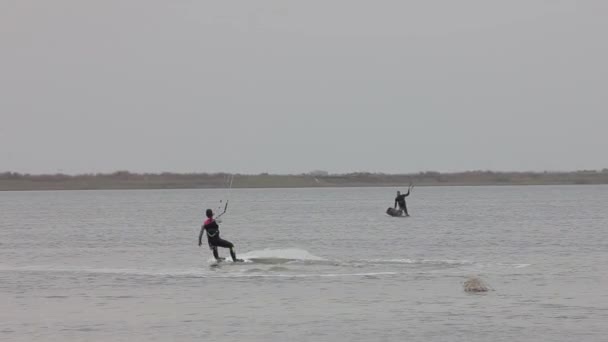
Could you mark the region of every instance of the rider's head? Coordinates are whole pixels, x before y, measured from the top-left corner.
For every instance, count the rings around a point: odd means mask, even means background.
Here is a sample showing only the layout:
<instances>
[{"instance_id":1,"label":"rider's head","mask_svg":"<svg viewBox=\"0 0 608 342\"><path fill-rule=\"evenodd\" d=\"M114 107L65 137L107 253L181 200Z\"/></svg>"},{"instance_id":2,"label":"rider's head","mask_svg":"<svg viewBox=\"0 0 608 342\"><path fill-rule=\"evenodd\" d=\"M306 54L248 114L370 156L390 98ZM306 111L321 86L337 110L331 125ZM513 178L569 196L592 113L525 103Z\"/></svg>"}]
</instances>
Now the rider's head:
<instances>
[{"instance_id":1,"label":"rider's head","mask_svg":"<svg viewBox=\"0 0 608 342\"><path fill-rule=\"evenodd\" d=\"M211 209L207 209L206 211L206 215L208 218L212 218L213 217L213 213Z\"/></svg>"},{"instance_id":2,"label":"rider's head","mask_svg":"<svg viewBox=\"0 0 608 342\"><path fill-rule=\"evenodd\" d=\"M397 191L397 196L399 196L401 194L400 191Z\"/></svg>"}]
</instances>

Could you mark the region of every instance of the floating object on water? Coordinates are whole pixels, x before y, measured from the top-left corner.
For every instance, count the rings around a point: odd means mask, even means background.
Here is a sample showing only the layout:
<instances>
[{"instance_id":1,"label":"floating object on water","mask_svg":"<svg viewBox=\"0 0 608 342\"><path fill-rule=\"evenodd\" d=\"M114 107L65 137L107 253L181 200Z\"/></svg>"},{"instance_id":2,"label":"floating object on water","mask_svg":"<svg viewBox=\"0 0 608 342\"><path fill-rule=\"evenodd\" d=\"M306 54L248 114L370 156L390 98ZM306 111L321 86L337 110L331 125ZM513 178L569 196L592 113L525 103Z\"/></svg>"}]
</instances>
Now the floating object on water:
<instances>
[{"instance_id":1,"label":"floating object on water","mask_svg":"<svg viewBox=\"0 0 608 342\"><path fill-rule=\"evenodd\" d=\"M404 215L404 213L402 209L397 209L390 207L386 210L386 212L387 214L394 217L403 217Z\"/></svg>"},{"instance_id":2,"label":"floating object on water","mask_svg":"<svg viewBox=\"0 0 608 342\"><path fill-rule=\"evenodd\" d=\"M463 286L465 292L487 292L492 289L491 288L491 287L478 277L470 277L464 282Z\"/></svg>"}]
</instances>

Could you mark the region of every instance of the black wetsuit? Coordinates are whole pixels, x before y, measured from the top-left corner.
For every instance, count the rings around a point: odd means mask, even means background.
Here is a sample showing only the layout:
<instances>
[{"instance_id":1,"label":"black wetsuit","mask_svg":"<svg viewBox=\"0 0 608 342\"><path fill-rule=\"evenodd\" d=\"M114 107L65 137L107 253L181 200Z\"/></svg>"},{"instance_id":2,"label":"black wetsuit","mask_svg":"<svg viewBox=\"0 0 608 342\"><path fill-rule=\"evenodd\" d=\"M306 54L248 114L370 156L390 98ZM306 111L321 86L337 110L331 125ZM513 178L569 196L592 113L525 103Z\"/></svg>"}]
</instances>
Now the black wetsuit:
<instances>
[{"instance_id":1,"label":"black wetsuit","mask_svg":"<svg viewBox=\"0 0 608 342\"><path fill-rule=\"evenodd\" d=\"M410 192L409 188L408 190L409 191L405 194L398 195L395 199L395 207L399 206L400 209L403 210L406 216L409 216L407 209L405 198L405 197L409 196Z\"/></svg>"},{"instance_id":2,"label":"black wetsuit","mask_svg":"<svg viewBox=\"0 0 608 342\"><path fill-rule=\"evenodd\" d=\"M234 245L230 241L220 238L219 226L214 219L207 219L201 229L206 230L208 242L210 248L213 252L213 254L216 259L220 259L217 247L229 248L231 256L234 261L237 261L236 255L234 249ZM202 231L199 237L199 244L201 243Z\"/></svg>"}]
</instances>

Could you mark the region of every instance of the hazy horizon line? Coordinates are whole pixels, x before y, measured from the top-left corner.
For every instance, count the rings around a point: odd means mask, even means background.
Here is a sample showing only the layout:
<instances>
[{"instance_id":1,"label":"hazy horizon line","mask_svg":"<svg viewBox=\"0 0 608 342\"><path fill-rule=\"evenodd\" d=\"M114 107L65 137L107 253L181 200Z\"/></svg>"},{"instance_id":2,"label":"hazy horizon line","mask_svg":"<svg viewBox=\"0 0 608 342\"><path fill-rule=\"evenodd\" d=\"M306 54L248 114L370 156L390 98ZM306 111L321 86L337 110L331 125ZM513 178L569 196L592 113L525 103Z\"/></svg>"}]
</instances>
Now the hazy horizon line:
<instances>
[{"instance_id":1,"label":"hazy horizon line","mask_svg":"<svg viewBox=\"0 0 608 342\"><path fill-rule=\"evenodd\" d=\"M412 172L397 172L367 171L331 172L323 170L315 170L304 172L295 173L265 172L252 173L219 171L191 171L187 172L181 171L170 171L150 172L146 171L140 172L125 170L118 170L106 172L91 172L69 173L61 172L50 173L46 172L38 173L21 172L8 170L6 171L0 171L0 175L12 174L26 176L69 176L73 177L82 176L97 176L122 174L143 175L231 175L254 176L268 175L277 176L300 176L304 175L327 176L335 176L361 174L392 175L403 175L438 174L486 173L532 174L557 173L577 173L608 172L608 167L600 169L581 169L559 170L544 170L540 171L536 170L519 171L509 170L477 169L472 169L456 171L448 171L428 170Z\"/></svg>"}]
</instances>

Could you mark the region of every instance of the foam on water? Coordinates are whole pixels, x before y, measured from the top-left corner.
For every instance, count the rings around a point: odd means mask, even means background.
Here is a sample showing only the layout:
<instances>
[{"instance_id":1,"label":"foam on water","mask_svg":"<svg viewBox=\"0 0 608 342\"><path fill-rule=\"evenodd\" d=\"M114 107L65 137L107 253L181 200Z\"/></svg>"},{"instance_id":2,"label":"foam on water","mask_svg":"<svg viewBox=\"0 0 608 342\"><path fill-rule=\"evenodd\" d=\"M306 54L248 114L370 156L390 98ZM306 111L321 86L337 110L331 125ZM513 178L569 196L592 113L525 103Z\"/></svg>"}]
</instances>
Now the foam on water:
<instances>
[{"instance_id":1,"label":"foam on water","mask_svg":"<svg viewBox=\"0 0 608 342\"><path fill-rule=\"evenodd\" d=\"M397 272L363 272L359 273L305 273L283 274L252 274L248 273L238 274L231 274L213 275L208 277L213 278L252 278L256 277L265 278L271 278L275 277L280 278L307 278L316 277L320 278L331 277L357 277L372 276L391 275L395 275L400 274Z\"/></svg>"},{"instance_id":2,"label":"foam on water","mask_svg":"<svg viewBox=\"0 0 608 342\"><path fill-rule=\"evenodd\" d=\"M247 252L243 254L239 254L238 257L245 260L258 259L281 259L299 261L324 261L325 259L314 255L307 251L302 249L297 249L294 248L290 249L266 249Z\"/></svg>"},{"instance_id":3,"label":"foam on water","mask_svg":"<svg viewBox=\"0 0 608 342\"><path fill-rule=\"evenodd\" d=\"M296 278L321 277L351 277L368 276L391 275L399 274L397 272L370 272L348 273L284 273L290 270L287 268L274 266L267 270L257 268L248 270L244 272L223 272L220 274L211 274L200 269L167 269L153 270L101 268L63 268L41 267L30 266L26 267L2 267L0 271L32 272L41 273L71 273L94 274L105 274L160 277L190 277L229 278L262 277Z\"/></svg>"},{"instance_id":4,"label":"foam on water","mask_svg":"<svg viewBox=\"0 0 608 342\"><path fill-rule=\"evenodd\" d=\"M466 260L438 259L440 260L422 259L410 259L404 258L406 259L372 259L362 260L363 262L383 264L417 264L442 265L473 265L474 262Z\"/></svg>"}]
</instances>

